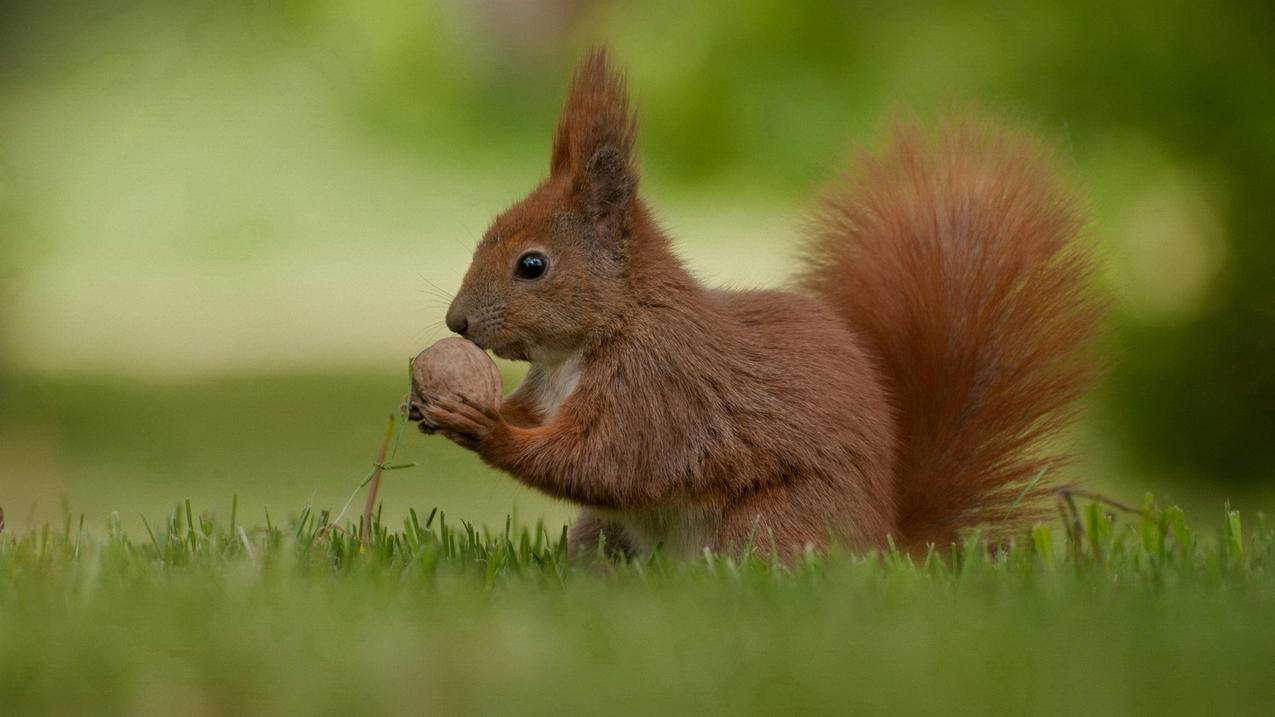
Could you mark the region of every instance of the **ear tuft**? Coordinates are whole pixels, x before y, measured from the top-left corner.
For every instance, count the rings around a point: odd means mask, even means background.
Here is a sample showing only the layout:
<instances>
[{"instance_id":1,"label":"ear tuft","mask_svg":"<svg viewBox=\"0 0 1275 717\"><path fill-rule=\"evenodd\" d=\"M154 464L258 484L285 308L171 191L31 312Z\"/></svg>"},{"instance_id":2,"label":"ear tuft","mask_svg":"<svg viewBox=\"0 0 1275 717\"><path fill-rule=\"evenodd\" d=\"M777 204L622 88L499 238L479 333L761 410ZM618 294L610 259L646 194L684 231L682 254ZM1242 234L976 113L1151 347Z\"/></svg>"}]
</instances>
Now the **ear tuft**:
<instances>
[{"instance_id":1,"label":"ear tuft","mask_svg":"<svg viewBox=\"0 0 1275 717\"><path fill-rule=\"evenodd\" d=\"M637 180L637 172L633 154L637 131L636 119L630 111L625 78L612 68L605 48L596 48L576 68L568 98L556 130L550 172L554 176L569 175L578 190L582 190L586 198L605 195L613 199L620 198L616 188L622 185L630 199ZM587 187L595 180L616 182L612 187Z\"/></svg>"}]
</instances>

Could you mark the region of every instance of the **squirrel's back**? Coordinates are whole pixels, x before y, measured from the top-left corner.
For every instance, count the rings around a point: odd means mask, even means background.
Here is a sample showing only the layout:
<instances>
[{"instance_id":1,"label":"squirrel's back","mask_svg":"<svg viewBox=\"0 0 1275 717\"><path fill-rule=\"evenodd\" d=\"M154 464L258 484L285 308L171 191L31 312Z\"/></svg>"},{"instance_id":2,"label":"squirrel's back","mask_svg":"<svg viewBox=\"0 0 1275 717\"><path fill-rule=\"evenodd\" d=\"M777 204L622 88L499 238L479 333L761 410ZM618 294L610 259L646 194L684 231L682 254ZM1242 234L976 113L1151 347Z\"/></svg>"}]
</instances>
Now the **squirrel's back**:
<instances>
[{"instance_id":1,"label":"squirrel's back","mask_svg":"<svg viewBox=\"0 0 1275 717\"><path fill-rule=\"evenodd\" d=\"M1079 239L1083 222L1075 201L1061 188L1048 152L1023 134L974 121L945 125L934 138L910 126L899 125L887 153L860 157L858 171L826 199L807 253L799 284L834 307L863 338L884 375L898 418L895 537L908 545L949 541L962 528L984 525L996 529L1018 526L1039 514L1039 499L1050 492L1065 456L1052 451L1049 442L1065 424L1098 371L1089 350L1101 312L1086 290L1093 266Z\"/></svg>"}]
</instances>

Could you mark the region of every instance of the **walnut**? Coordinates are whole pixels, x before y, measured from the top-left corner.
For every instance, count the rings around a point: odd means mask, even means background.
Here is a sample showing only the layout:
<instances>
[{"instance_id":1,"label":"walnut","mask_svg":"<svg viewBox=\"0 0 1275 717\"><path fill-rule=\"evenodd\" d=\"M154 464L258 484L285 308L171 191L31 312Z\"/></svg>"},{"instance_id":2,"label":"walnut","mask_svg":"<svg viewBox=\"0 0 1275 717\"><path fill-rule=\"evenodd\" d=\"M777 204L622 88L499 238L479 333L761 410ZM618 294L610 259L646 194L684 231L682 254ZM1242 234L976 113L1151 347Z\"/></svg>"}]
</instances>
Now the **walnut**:
<instances>
[{"instance_id":1,"label":"walnut","mask_svg":"<svg viewBox=\"0 0 1275 717\"><path fill-rule=\"evenodd\" d=\"M502 385L500 373L492 359L480 348L470 341L457 337L447 337L438 341L418 354L412 362L413 374L413 395L424 403L431 403L433 398L453 394L459 394L480 405L498 409L501 403Z\"/></svg>"}]
</instances>

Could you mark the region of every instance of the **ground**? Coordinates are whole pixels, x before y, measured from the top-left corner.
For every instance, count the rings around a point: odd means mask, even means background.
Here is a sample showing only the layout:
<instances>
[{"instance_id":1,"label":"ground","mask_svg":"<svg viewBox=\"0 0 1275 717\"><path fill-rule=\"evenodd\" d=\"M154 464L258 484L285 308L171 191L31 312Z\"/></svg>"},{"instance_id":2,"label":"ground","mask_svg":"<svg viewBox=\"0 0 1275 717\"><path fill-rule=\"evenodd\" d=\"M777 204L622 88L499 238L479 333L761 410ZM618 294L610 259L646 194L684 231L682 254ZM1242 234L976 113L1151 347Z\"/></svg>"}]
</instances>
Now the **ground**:
<instances>
[{"instance_id":1,"label":"ground","mask_svg":"<svg viewBox=\"0 0 1275 717\"><path fill-rule=\"evenodd\" d=\"M567 563L560 532L540 526L479 530L443 515L409 512L400 528L378 524L363 549L354 523L336 531L312 511L248 528L240 515L204 514L183 503L166 520L148 521L136 535L119 524L86 525L73 515L44 528L0 534L0 701L7 713L239 714L498 713L539 714L651 713L1024 714L1258 714L1275 699L1275 534L1256 516L1219 512L1220 530L1193 530L1181 512L1148 506L1141 514L1105 514L1096 506L1080 506L1081 527L1041 526L1008 549L993 550L976 540L926 555L833 555L781 567L761 550L737 559L708 555L695 562Z\"/></svg>"}]
</instances>

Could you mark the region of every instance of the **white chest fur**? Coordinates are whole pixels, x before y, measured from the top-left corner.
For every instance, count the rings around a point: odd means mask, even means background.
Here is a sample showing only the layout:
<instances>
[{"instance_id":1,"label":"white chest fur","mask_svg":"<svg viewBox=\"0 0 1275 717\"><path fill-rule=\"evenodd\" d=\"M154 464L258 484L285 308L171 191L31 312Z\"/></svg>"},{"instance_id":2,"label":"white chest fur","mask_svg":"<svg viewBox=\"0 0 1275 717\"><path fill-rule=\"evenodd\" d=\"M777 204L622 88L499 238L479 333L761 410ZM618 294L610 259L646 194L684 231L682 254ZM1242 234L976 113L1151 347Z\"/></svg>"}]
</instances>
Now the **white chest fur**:
<instances>
[{"instance_id":1,"label":"white chest fur","mask_svg":"<svg viewBox=\"0 0 1275 717\"><path fill-rule=\"evenodd\" d=\"M537 364L531 369L536 372L536 407L543 417L547 419L553 416L559 407L574 391L579 381L581 370L579 357L573 356L551 364Z\"/></svg>"}]
</instances>

